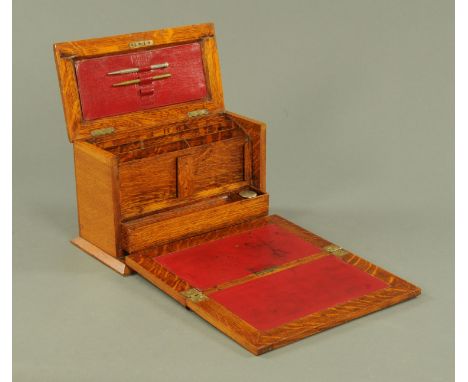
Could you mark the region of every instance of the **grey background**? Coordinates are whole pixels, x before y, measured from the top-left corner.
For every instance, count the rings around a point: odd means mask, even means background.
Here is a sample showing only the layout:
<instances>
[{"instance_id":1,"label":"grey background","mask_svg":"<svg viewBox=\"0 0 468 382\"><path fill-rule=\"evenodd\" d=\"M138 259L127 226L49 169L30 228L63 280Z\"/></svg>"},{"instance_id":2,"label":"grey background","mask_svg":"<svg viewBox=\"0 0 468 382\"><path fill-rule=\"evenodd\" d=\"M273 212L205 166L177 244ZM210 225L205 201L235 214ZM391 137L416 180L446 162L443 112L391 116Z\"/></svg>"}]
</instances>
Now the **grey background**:
<instances>
[{"instance_id":1,"label":"grey background","mask_svg":"<svg viewBox=\"0 0 468 382\"><path fill-rule=\"evenodd\" d=\"M453 380L454 356L453 219L454 208L453 119L453 2L432 0L198 1L52 1L14 0L14 376L16 381L357 381L448 381ZM162 28L211 21L216 23L227 109L268 122L268 188L271 195L271 210L351 250L424 288L422 297L312 337L260 357L255 357L138 276L122 278L73 247L67 241L77 233L72 147L67 140L51 46L55 42Z\"/></svg>"}]
</instances>

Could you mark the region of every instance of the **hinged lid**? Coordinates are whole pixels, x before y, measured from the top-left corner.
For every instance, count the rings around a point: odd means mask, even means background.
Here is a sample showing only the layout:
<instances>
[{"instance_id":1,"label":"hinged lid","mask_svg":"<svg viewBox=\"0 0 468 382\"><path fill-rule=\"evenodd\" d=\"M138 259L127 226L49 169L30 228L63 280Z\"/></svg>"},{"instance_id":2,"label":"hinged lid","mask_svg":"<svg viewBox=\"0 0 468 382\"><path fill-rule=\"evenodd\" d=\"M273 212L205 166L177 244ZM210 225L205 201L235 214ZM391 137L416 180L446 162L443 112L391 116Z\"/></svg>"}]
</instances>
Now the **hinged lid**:
<instances>
[{"instance_id":1,"label":"hinged lid","mask_svg":"<svg viewBox=\"0 0 468 382\"><path fill-rule=\"evenodd\" d=\"M125 259L127 265L152 283L255 354L261 354L305 337L406 300L421 294L419 288L340 247L278 216L269 216L252 220L129 255Z\"/></svg>"},{"instance_id":2,"label":"hinged lid","mask_svg":"<svg viewBox=\"0 0 468 382\"><path fill-rule=\"evenodd\" d=\"M214 25L210 23L182 27L55 44L54 49L68 134L70 141L81 140L108 134L120 135L147 128L160 126L170 123L223 110L224 105L219 64L215 38Z\"/></svg>"}]
</instances>

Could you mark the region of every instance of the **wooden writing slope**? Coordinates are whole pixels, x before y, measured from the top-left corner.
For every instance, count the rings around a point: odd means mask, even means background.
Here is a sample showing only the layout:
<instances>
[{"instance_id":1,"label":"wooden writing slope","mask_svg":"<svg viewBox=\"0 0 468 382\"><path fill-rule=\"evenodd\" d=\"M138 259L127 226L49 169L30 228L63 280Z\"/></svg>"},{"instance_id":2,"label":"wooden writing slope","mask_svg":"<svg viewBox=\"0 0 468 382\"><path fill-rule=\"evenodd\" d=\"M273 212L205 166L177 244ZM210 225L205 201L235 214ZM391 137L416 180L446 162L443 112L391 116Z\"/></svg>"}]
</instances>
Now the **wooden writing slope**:
<instances>
[{"instance_id":1,"label":"wooden writing slope","mask_svg":"<svg viewBox=\"0 0 468 382\"><path fill-rule=\"evenodd\" d=\"M79 222L79 236L73 243L122 275L136 272L255 354L260 354L329 328L416 296L420 293L420 289L347 251L277 216L268 216L269 201L265 181L265 124L225 110L213 24L204 24L184 27L56 44L54 49L69 139L73 142Z\"/></svg>"}]
</instances>

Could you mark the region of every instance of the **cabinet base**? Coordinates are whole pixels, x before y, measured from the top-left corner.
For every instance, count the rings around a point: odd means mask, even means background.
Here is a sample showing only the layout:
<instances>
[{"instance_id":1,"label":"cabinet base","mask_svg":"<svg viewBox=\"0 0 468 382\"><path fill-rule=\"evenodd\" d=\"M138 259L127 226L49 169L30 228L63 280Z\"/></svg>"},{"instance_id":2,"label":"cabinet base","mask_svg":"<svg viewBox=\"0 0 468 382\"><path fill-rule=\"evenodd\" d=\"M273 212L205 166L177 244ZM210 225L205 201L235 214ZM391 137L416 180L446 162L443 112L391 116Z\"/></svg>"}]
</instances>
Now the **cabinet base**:
<instances>
[{"instance_id":1,"label":"cabinet base","mask_svg":"<svg viewBox=\"0 0 468 382\"><path fill-rule=\"evenodd\" d=\"M80 237L76 237L75 239L71 240L71 243L79 248L89 255L92 256L121 275L126 276L132 274L133 272L124 262L108 254L86 240Z\"/></svg>"}]
</instances>

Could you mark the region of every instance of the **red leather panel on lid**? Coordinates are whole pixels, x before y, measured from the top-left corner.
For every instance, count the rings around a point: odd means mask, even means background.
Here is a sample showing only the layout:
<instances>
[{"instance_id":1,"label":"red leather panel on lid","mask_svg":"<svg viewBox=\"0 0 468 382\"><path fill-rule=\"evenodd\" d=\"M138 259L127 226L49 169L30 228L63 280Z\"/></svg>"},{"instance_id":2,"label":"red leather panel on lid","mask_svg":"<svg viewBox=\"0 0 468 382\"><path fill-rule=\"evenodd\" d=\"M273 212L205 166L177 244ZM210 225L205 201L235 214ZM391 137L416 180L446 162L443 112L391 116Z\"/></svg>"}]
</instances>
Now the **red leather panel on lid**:
<instances>
[{"instance_id":1,"label":"red leather panel on lid","mask_svg":"<svg viewBox=\"0 0 468 382\"><path fill-rule=\"evenodd\" d=\"M308 315L337 305L387 287L386 283L346 263L334 256L330 255L308 263L260 278L226 289L212 293L209 297L219 302L239 317L254 327L260 330L269 330Z\"/></svg>"},{"instance_id":2,"label":"red leather panel on lid","mask_svg":"<svg viewBox=\"0 0 468 382\"><path fill-rule=\"evenodd\" d=\"M88 120L128 113L140 110L175 104L207 98L207 90L200 43L187 44L157 49L82 60L77 61L75 66L80 96L83 119ZM141 72L118 75L110 75L106 73L135 67L143 69ZM141 79L143 83L113 88L112 84L134 79ZM148 77L169 72L172 77L159 80L148 81ZM168 62L170 67L148 71L148 66Z\"/></svg>"},{"instance_id":3,"label":"red leather panel on lid","mask_svg":"<svg viewBox=\"0 0 468 382\"><path fill-rule=\"evenodd\" d=\"M322 250L276 224L270 224L265 226L180 251L153 258L166 268L188 282L193 286L200 289L206 289L247 275L274 266L286 263L321 251Z\"/></svg>"}]
</instances>

